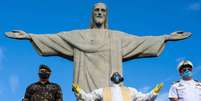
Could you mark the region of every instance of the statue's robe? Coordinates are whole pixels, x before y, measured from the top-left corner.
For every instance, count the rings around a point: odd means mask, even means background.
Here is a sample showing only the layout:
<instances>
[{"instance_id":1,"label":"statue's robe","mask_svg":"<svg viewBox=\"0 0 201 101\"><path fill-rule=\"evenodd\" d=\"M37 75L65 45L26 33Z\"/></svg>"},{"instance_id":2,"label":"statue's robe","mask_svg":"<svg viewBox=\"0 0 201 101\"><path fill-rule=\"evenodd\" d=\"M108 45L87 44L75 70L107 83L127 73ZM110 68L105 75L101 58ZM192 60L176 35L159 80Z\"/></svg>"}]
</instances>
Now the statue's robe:
<instances>
[{"instance_id":1,"label":"statue's robe","mask_svg":"<svg viewBox=\"0 0 201 101\"><path fill-rule=\"evenodd\" d=\"M60 56L70 60L74 61L74 83L78 83L81 87L81 88L87 92L90 92L96 89L106 87L110 85L110 77L113 72L118 72L122 74L122 61L132 59L144 57L149 57L158 56L164 48L165 40L165 36L147 36L141 37L132 35L122 32L113 30L101 29L87 29L83 30L77 30L62 32L55 34L31 34L31 41L40 54L44 56Z\"/></svg>"}]
</instances>

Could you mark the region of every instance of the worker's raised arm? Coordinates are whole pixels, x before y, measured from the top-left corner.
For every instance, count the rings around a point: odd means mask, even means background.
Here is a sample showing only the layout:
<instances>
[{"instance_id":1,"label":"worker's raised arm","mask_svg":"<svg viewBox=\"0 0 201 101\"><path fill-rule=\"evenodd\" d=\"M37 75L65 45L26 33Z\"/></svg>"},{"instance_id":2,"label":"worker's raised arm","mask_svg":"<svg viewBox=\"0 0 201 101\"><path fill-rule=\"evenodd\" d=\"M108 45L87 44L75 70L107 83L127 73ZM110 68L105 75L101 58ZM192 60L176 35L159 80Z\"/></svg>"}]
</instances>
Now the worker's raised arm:
<instances>
[{"instance_id":1,"label":"worker's raised arm","mask_svg":"<svg viewBox=\"0 0 201 101\"><path fill-rule=\"evenodd\" d=\"M78 84L73 84L72 86L72 90L75 94L77 98L78 99L86 101L94 101L102 99L103 95L102 97L103 89L99 89L95 90L90 93L87 93L83 90L82 90Z\"/></svg>"},{"instance_id":2,"label":"worker's raised arm","mask_svg":"<svg viewBox=\"0 0 201 101\"><path fill-rule=\"evenodd\" d=\"M159 92L163 86L165 84L161 83L158 85L156 85L150 93L143 93L139 92L135 89L133 88L129 88L132 92L132 94L131 95L134 101L155 101L156 98Z\"/></svg>"}]
</instances>

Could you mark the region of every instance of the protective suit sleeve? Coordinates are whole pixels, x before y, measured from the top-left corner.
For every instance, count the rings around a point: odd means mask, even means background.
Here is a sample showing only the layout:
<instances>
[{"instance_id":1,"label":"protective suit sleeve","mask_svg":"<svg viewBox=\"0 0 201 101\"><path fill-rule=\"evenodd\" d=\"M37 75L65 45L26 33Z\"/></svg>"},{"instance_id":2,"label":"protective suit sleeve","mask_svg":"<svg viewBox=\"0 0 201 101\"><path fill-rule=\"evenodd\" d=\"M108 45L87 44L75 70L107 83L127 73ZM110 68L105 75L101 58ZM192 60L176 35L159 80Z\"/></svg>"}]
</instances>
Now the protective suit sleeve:
<instances>
[{"instance_id":1,"label":"protective suit sleeve","mask_svg":"<svg viewBox=\"0 0 201 101\"><path fill-rule=\"evenodd\" d=\"M133 92L131 93L132 99L134 101L154 101L156 99L157 95L152 92L148 93L143 93L139 92L134 88L130 88L129 86L129 89Z\"/></svg>"},{"instance_id":2,"label":"protective suit sleeve","mask_svg":"<svg viewBox=\"0 0 201 101\"><path fill-rule=\"evenodd\" d=\"M102 96L103 90L104 89L99 89L95 90L90 93L86 93L85 91L81 89L80 94L77 96L79 100L80 99L86 101L95 101L97 99L102 99L103 95Z\"/></svg>"}]
</instances>

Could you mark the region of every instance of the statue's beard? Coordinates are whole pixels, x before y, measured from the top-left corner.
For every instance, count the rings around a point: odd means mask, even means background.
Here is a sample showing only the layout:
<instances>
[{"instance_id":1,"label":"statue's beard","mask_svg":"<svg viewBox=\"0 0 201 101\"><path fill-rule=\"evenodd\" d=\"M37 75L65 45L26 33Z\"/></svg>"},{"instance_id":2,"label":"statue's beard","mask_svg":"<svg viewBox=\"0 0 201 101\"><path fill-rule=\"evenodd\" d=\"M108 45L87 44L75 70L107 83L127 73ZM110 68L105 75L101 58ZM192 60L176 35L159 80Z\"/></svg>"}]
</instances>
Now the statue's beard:
<instances>
[{"instance_id":1,"label":"statue's beard","mask_svg":"<svg viewBox=\"0 0 201 101\"><path fill-rule=\"evenodd\" d=\"M101 17L95 17L95 15L92 19L91 28L102 28L102 27L106 28L106 19Z\"/></svg>"},{"instance_id":2,"label":"statue's beard","mask_svg":"<svg viewBox=\"0 0 201 101\"><path fill-rule=\"evenodd\" d=\"M94 19L96 24L99 24L100 25L104 24L105 20L103 17L104 16L96 16L98 17L94 17L96 18Z\"/></svg>"}]
</instances>

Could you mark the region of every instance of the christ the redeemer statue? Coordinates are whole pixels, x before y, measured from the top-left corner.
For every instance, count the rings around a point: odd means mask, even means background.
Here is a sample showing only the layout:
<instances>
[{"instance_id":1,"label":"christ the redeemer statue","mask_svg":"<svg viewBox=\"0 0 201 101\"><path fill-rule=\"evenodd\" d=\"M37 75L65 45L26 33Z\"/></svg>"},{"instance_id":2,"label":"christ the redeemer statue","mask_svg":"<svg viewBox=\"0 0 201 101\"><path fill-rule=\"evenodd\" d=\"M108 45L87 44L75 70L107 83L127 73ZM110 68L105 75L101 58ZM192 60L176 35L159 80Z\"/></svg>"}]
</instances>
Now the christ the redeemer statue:
<instances>
[{"instance_id":1,"label":"christ the redeemer statue","mask_svg":"<svg viewBox=\"0 0 201 101\"><path fill-rule=\"evenodd\" d=\"M130 35L124 32L113 30L109 30L107 26L107 20L108 22L107 16L108 14L106 5L103 3L98 3L94 5L92 13L92 21L91 25L89 29L85 29L68 31L61 32L54 34L30 34L20 30L8 32L5 33L7 37L17 39L23 39L30 40L34 47L39 53L40 55L45 56L58 56L63 57L66 59L74 61L74 81L72 82L79 84L86 92L90 92L96 89L106 87L110 85L110 77L113 72L118 72L122 75L122 61L144 57L152 57L159 56L163 49L166 42L171 41L184 39L190 36L192 34L189 32L174 32L169 35L155 36L144 36L142 37L138 36Z\"/></svg>"}]
</instances>

